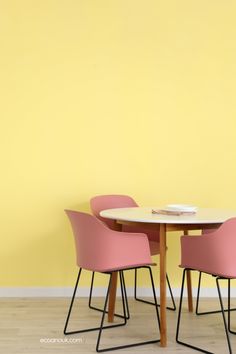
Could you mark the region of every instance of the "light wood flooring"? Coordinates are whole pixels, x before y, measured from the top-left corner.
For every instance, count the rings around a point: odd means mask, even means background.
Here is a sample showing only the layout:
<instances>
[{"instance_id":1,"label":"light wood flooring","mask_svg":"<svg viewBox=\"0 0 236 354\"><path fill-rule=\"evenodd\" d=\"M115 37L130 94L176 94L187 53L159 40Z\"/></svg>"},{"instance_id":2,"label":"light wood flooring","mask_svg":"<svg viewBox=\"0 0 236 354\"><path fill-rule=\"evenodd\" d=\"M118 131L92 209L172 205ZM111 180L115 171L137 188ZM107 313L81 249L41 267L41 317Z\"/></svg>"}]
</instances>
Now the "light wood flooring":
<instances>
[{"instance_id":1,"label":"light wood flooring","mask_svg":"<svg viewBox=\"0 0 236 354\"><path fill-rule=\"evenodd\" d=\"M31 298L0 299L0 354L60 354L95 353L97 332L91 332L69 336L63 336L63 329L69 302L69 298ZM129 303L131 314L131 318L126 326L110 329L103 332L102 342L105 346L116 345L155 338L158 334L156 328L153 306L143 304L130 298ZM193 343L200 345L212 352L221 354L228 353L224 331L222 325L222 319L220 314L200 316L188 313L185 302L184 307L182 327L183 338L188 339ZM181 346L175 342L175 336L177 312L168 311L168 348L162 348L156 344L116 351L118 353L126 352L130 354L141 353L176 353L191 354L197 351ZM95 326L99 325L101 313L87 308L87 299L83 298L76 301L70 328L71 330L83 327ZM215 309L218 305L218 299L208 299L201 302L202 309ZM232 312L232 326L236 331L236 312ZM233 350L236 354L236 336L231 335ZM98 306L102 305L102 298L96 298L93 303ZM72 338L76 342L63 342ZM120 299L116 310L119 311Z\"/></svg>"}]
</instances>

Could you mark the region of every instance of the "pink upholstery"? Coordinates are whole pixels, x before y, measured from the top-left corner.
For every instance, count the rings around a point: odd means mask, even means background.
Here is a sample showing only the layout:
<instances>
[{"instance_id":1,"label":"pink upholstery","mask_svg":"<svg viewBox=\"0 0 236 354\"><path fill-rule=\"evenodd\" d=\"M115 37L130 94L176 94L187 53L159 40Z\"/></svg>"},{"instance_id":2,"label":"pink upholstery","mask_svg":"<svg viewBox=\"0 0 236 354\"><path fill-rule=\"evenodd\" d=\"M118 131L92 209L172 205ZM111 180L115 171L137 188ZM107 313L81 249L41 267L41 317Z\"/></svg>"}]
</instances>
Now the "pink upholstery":
<instances>
[{"instance_id":1,"label":"pink upholstery","mask_svg":"<svg viewBox=\"0 0 236 354\"><path fill-rule=\"evenodd\" d=\"M66 212L70 220L74 234L77 259L77 265L82 268L89 270L102 272L135 267L150 264L152 264L148 240L146 234L121 232L121 233L110 229L94 216L81 212L66 210Z\"/></svg>"},{"instance_id":2,"label":"pink upholstery","mask_svg":"<svg viewBox=\"0 0 236 354\"><path fill-rule=\"evenodd\" d=\"M91 199L90 204L92 212L95 216L107 224L109 228L114 229L115 221L110 219L100 217L100 213L102 210L109 209L125 207L138 207L138 204L134 200L134 199L129 196L125 195L100 195ZM152 255L160 254L159 249L159 235L158 231L153 231L149 229L142 227L141 225L138 227L123 225L122 227L122 231L127 232L132 232L137 233L141 232L146 234L150 243L151 256Z\"/></svg>"},{"instance_id":3,"label":"pink upholstery","mask_svg":"<svg viewBox=\"0 0 236 354\"><path fill-rule=\"evenodd\" d=\"M216 231L218 229L203 229L202 231L202 235L208 234Z\"/></svg>"},{"instance_id":4,"label":"pink upholstery","mask_svg":"<svg viewBox=\"0 0 236 354\"><path fill-rule=\"evenodd\" d=\"M185 268L189 268L205 272L211 274L231 278L236 278L236 258L235 254L236 246L236 217L228 220L218 229L210 233L207 233L202 236L181 236L181 248L182 254L181 263L181 267Z\"/></svg>"}]
</instances>

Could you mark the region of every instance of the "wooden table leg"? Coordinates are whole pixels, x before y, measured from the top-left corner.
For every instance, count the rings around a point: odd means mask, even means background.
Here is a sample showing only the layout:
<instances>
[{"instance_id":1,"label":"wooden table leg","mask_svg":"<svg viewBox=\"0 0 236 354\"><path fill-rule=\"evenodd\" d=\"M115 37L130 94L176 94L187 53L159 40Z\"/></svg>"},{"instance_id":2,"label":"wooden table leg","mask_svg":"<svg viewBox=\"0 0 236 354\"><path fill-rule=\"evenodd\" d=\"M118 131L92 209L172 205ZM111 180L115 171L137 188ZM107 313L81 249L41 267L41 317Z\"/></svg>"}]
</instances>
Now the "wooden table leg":
<instances>
[{"instance_id":1,"label":"wooden table leg","mask_svg":"<svg viewBox=\"0 0 236 354\"><path fill-rule=\"evenodd\" d=\"M191 275L191 271L187 270L187 286L188 302L188 308L189 312L193 312L193 305L192 288ZM188 231L184 231L184 235L188 235Z\"/></svg>"},{"instance_id":2,"label":"wooden table leg","mask_svg":"<svg viewBox=\"0 0 236 354\"><path fill-rule=\"evenodd\" d=\"M116 299L117 281L117 277L118 273L113 271L111 281L111 286L109 294L108 314L108 322L113 322L114 320L115 305Z\"/></svg>"},{"instance_id":3,"label":"wooden table leg","mask_svg":"<svg viewBox=\"0 0 236 354\"><path fill-rule=\"evenodd\" d=\"M167 346L167 335L166 314L166 225L164 224L160 224L160 330L161 338L160 342L162 348Z\"/></svg>"},{"instance_id":4,"label":"wooden table leg","mask_svg":"<svg viewBox=\"0 0 236 354\"><path fill-rule=\"evenodd\" d=\"M115 307L116 297L117 285L117 281L118 273L113 271L111 281L111 286L109 294L108 314L108 322L113 322L114 320ZM122 229L122 225L115 222L114 225L114 229L117 231L121 231Z\"/></svg>"}]
</instances>

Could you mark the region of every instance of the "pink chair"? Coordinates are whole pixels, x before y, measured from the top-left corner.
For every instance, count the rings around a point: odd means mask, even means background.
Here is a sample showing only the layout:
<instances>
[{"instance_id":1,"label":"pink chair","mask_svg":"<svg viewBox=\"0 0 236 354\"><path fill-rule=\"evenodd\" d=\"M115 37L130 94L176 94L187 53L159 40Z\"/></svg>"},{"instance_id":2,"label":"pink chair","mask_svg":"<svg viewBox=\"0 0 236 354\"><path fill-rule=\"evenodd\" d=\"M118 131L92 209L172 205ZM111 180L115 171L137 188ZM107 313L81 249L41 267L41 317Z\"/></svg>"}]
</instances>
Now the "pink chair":
<instances>
[{"instance_id":1,"label":"pink chair","mask_svg":"<svg viewBox=\"0 0 236 354\"><path fill-rule=\"evenodd\" d=\"M205 311L199 311L200 295L201 286L202 278L202 272L199 272L198 284L197 291L196 303L196 307L195 311L196 315L203 315L219 313L221 312L221 310ZM202 233L203 236L209 233L216 231L216 229L204 229L203 228Z\"/></svg>"},{"instance_id":2,"label":"pink chair","mask_svg":"<svg viewBox=\"0 0 236 354\"><path fill-rule=\"evenodd\" d=\"M203 273L201 272L199 272L198 286L197 289L196 306L196 307L195 311L196 315L205 315L212 314L221 313L221 310L202 311L199 310L200 297L200 294L202 278ZM205 229L201 231L203 236L210 233L214 232L218 229ZM231 311L235 311L236 309L236 308L231 308ZM226 309L225 311L227 311Z\"/></svg>"},{"instance_id":3,"label":"pink chair","mask_svg":"<svg viewBox=\"0 0 236 354\"><path fill-rule=\"evenodd\" d=\"M100 216L100 211L107 209L127 207L138 207L138 205L132 197L125 195L99 195L94 197L90 201L90 205L92 213L99 219L105 223L110 228L114 230L115 228L115 221L110 219L104 218ZM145 233L148 237L151 254L151 256L160 254L159 239L159 235L158 231L153 231L149 229L145 228L141 226L137 227L125 225L122 225L122 231L127 232L138 232ZM135 271L135 275L134 296L137 301L139 301L150 304L155 305L154 303L140 298L137 295L137 281L138 273L136 268ZM173 307L166 307L169 309L175 311L176 307L169 279L167 274L166 278L172 302ZM92 279L91 290L90 294L92 297L93 278ZM92 309L91 302L91 296L89 299L89 305Z\"/></svg>"},{"instance_id":4,"label":"pink chair","mask_svg":"<svg viewBox=\"0 0 236 354\"><path fill-rule=\"evenodd\" d=\"M157 303L151 268L152 263L148 240L146 234L136 233L129 233L125 232L121 233L110 229L94 216L81 212L65 210L70 220L74 236L77 260L77 266L80 268L71 301L64 329L64 334L73 334L97 330L99 331L97 340L96 351L101 352L109 350L125 348L146 344L159 342L161 340L157 339L132 344L100 349L100 341L103 329L115 327L127 324L127 319L125 301L125 288L123 272L130 269L137 268L148 268L152 286L154 301L156 305L157 325L158 330L160 325ZM77 289L82 271L82 268L94 272L99 272L109 276L109 284L107 290L100 326L95 328L90 328L79 330L67 331L69 321ZM123 314L122 318L124 321L118 324L108 326L104 326L104 320L107 309L108 296L111 285L111 273L118 272L120 277L120 281L122 300Z\"/></svg>"},{"instance_id":5,"label":"pink chair","mask_svg":"<svg viewBox=\"0 0 236 354\"><path fill-rule=\"evenodd\" d=\"M182 303L186 270L196 270L216 277L216 282L224 325L228 345L229 353L232 353L231 345L229 336L229 332L236 334L236 332L232 331L230 325L230 280L236 278L236 259L235 255L236 243L236 218L232 218L222 224L220 228L213 232L202 236L181 236L181 263L180 267L184 268L180 299L179 311L177 324L176 337L177 342L193 349L206 353L210 353L210 352L185 342L179 340L179 330L181 317ZM220 279L228 279L228 325L226 321L220 287Z\"/></svg>"}]
</instances>

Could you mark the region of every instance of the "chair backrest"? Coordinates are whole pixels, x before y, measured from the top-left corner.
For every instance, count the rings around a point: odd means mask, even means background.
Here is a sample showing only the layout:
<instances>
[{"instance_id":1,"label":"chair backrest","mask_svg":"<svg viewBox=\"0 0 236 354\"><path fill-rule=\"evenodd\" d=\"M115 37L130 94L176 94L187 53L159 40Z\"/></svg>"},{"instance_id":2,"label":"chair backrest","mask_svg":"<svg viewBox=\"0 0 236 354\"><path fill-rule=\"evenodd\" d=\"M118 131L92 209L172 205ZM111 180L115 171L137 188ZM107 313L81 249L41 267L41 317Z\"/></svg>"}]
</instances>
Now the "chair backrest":
<instances>
[{"instance_id":1,"label":"chair backrest","mask_svg":"<svg viewBox=\"0 0 236 354\"><path fill-rule=\"evenodd\" d=\"M110 219L104 218L100 216L100 212L103 210L116 208L129 207L137 207L139 206L133 198L127 195L99 195L94 197L90 201L90 205L92 213L99 219L107 224L108 227L114 230L115 228L115 221ZM125 225L122 226L122 231L127 232L133 232L137 233L138 232L145 233L150 241L155 241L159 242L159 235L158 231L153 231L149 229L145 228L141 225L138 227L136 227Z\"/></svg>"},{"instance_id":2,"label":"chair backrest","mask_svg":"<svg viewBox=\"0 0 236 354\"><path fill-rule=\"evenodd\" d=\"M70 220L74 236L76 252L77 262L77 266L87 269L92 269L98 267L97 261L99 258L99 253L100 247L103 247L102 236L100 224L99 220L88 214L80 212L70 210L66 210L66 213Z\"/></svg>"},{"instance_id":3,"label":"chair backrest","mask_svg":"<svg viewBox=\"0 0 236 354\"><path fill-rule=\"evenodd\" d=\"M181 236L182 258L182 264L187 267L204 271L216 275L227 277L236 277L236 258L235 254L236 246L236 218L231 218L222 224L220 228L210 233L207 233L201 236L196 237L192 236Z\"/></svg>"},{"instance_id":4,"label":"chair backrest","mask_svg":"<svg viewBox=\"0 0 236 354\"><path fill-rule=\"evenodd\" d=\"M107 218L104 218L100 216L100 212L103 210L116 208L129 207L137 207L138 205L134 200L134 199L126 195L101 195L93 197L90 201L90 205L92 213L99 219L107 224L109 228L114 229L115 229L115 221Z\"/></svg>"},{"instance_id":5,"label":"chair backrest","mask_svg":"<svg viewBox=\"0 0 236 354\"><path fill-rule=\"evenodd\" d=\"M212 242L213 252L216 258L216 267L222 272L221 275L236 277L236 257L235 253L236 247L236 217L229 219L223 223L221 227L214 232L215 236L212 237ZM211 233L207 236L210 238L213 233Z\"/></svg>"},{"instance_id":6,"label":"chair backrest","mask_svg":"<svg viewBox=\"0 0 236 354\"><path fill-rule=\"evenodd\" d=\"M147 236L144 234L131 234L123 232L118 232L110 229L102 222L94 216L86 213L70 210L66 210L66 213L70 220L74 236L77 259L77 265L82 268L94 271L104 271L132 266L135 264L146 264L151 262L149 246Z\"/></svg>"}]
</instances>

